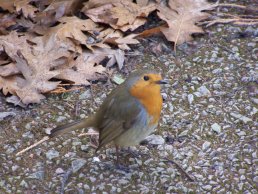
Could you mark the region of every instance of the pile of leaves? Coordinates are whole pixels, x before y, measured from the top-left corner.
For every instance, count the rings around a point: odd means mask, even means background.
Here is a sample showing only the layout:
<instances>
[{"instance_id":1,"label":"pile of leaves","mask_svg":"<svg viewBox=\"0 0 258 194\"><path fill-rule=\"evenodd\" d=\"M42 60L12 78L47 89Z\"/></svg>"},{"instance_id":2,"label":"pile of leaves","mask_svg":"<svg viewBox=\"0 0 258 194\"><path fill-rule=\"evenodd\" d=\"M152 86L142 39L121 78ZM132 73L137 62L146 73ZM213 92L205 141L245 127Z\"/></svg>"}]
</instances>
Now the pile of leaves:
<instances>
[{"instance_id":1,"label":"pile of leaves","mask_svg":"<svg viewBox=\"0 0 258 194\"><path fill-rule=\"evenodd\" d=\"M89 85L90 81L102 79L110 67L117 64L119 69L123 68L125 57L125 52L130 50L130 45L139 43L138 39L143 32L139 34L133 32L147 22L148 15L153 12L157 12L157 16L163 21L162 25L157 24L161 33L170 41L178 44L192 40L191 34L196 33L203 33L202 28L194 24L199 21L207 18L209 14L202 11L212 9L216 6L209 3L205 0L174 0L162 1L136 0L136 2L131 0L90 0L86 1L80 0L0 0L0 88L4 95L11 94L13 99L24 104L34 103L38 103L44 98L44 94L57 88L61 81L65 81L77 85Z\"/></svg>"}]
</instances>

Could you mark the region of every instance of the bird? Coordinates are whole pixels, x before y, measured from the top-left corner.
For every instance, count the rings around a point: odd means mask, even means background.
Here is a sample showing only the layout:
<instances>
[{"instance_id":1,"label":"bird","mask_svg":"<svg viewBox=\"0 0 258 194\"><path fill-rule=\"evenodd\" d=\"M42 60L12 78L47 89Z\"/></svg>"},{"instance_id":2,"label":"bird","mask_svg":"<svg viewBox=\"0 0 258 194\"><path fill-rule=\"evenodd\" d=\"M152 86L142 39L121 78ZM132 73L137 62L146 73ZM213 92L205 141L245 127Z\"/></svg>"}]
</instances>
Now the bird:
<instances>
[{"instance_id":1,"label":"bird","mask_svg":"<svg viewBox=\"0 0 258 194\"><path fill-rule=\"evenodd\" d=\"M154 131L158 124L161 113L163 100L161 93L161 85L169 83L167 81L163 80L160 74L153 70L137 70L139 71L132 72L126 80L115 88L111 92L106 98L95 114L83 119L59 126L58 126L50 131L49 137L52 138L72 130L87 128L91 127L92 128L99 132L99 144L96 150L96 152L111 142L115 145L117 151L119 147L126 147L138 145L143 140Z\"/></svg>"}]
</instances>

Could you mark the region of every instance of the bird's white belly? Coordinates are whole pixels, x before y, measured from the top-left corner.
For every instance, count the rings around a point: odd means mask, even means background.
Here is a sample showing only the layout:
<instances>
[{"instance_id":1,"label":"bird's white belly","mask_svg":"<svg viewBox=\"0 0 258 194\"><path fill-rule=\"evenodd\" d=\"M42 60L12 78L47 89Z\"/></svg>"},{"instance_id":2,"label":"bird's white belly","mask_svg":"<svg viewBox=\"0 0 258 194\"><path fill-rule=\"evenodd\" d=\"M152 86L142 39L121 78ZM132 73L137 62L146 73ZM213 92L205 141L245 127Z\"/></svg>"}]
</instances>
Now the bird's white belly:
<instances>
[{"instance_id":1,"label":"bird's white belly","mask_svg":"<svg viewBox=\"0 0 258 194\"><path fill-rule=\"evenodd\" d=\"M115 145L122 146L130 146L137 145L149 135L153 132L157 125L153 126L143 127L139 128L135 127L128 130L121 135L117 138L114 141Z\"/></svg>"}]
</instances>

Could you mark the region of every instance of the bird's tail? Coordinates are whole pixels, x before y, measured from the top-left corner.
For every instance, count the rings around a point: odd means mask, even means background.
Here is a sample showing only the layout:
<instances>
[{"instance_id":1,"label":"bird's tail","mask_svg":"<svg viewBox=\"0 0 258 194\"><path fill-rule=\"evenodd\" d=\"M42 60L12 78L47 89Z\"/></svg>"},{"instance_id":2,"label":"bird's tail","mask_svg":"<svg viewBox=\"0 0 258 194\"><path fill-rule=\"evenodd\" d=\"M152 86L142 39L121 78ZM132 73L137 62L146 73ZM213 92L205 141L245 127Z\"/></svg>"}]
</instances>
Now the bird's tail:
<instances>
[{"instance_id":1,"label":"bird's tail","mask_svg":"<svg viewBox=\"0 0 258 194\"><path fill-rule=\"evenodd\" d=\"M90 118L75 121L64 125L59 126L55 128L50 131L49 137L52 138L65 133L71 131L84 128L93 127L94 127L94 124L93 117L88 117Z\"/></svg>"}]
</instances>

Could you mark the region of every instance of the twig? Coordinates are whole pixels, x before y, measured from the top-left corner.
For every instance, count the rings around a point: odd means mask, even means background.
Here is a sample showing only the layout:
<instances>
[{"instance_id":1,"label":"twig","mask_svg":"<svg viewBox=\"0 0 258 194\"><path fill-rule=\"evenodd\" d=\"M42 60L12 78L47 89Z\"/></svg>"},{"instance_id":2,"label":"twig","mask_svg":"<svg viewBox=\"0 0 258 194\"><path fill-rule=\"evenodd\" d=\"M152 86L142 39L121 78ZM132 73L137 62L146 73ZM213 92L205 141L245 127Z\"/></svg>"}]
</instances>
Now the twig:
<instances>
[{"instance_id":1,"label":"twig","mask_svg":"<svg viewBox=\"0 0 258 194\"><path fill-rule=\"evenodd\" d=\"M41 140L26 148L17 153L16 156L18 156L31 149L44 142L48 140L50 138L48 136L44 136Z\"/></svg>"},{"instance_id":2,"label":"twig","mask_svg":"<svg viewBox=\"0 0 258 194\"><path fill-rule=\"evenodd\" d=\"M184 14L181 18L179 27L177 33L176 38L174 43L174 47L175 57L176 55L176 47L179 37L179 35L181 31L183 20Z\"/></svg>"},{"instance_id":3,"label":"twig","mask_svg":"<svg viewBox=\"0 0 258 194\"><path fill-rule=\"evenodd\" d=\"M88 132L86 133L82 133L78 135L78 137L85 136L95 135L99 135L99 133L95 132Z\"/></svg>"},{"instance_id":4,"label":"twig","mask_svg":"<svg viewBox=\"0 0 258 194\"><path fill-rule=\"evenodd\" d=\"M71 91L83 89L85 87L78 87L66 90L65 88L61 87L57 87L56 89L49 92L49 93L54 94L58 93L56 94L60 93L71 92Z\"/></svg>"},{"instance_id":5,"label":"twig","mask_svg":"<svg viewBox=\"0 0 258 194\"><path fill-rule=\"evenodd\" d=\"M217 23L228 23L232 22L233 24L246 25L253 25L258 23L258 19L251 19L241 18L239 19L218 19L210 21L198 22L199 25L206 25L206 27L208 27Z\"/></svg>"},{"instance_id":6,"label":"twig","mask_svg":"<svg viewBox=\"0 0 258 194\"><path fill-rule=\"evenodd\" d=\"M226 4L220 3L222 4L218 4L217 6L224 7L234 7L242 9L248 9L249 7L241 5L235 4ZM256 9L254 8L254 10L258 10Z\"/></svg>"},{"instance_id":7,"label":"twig","mask_svg":"<svg viewBox=\"0 0 258 194\"><path fill-rule=\"evenodd\" d=\"M166 158L164 158L165 160L165 162L167 162L175 164L178 169L184 174L185 174L188 179L193 182L195 182L195 181L182 167L176 162L170 159Z\"/></svg>"}]
</instances>

